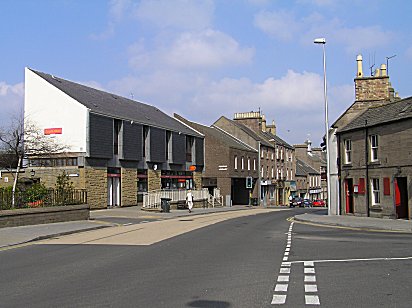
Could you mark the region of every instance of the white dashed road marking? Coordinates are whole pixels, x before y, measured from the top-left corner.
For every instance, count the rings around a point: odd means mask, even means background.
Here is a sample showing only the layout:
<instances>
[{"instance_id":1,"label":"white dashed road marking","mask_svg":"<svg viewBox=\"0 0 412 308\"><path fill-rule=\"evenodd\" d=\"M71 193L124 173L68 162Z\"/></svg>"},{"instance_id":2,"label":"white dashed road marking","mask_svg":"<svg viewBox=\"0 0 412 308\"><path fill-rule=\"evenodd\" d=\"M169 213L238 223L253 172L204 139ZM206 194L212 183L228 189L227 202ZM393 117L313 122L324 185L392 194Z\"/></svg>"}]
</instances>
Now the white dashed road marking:
<instances>
[{"instance_id":1,"label":"white dashed road marking","mask_svg":"<svg viewBox=\"0 0 412 308\"><path fill-rule=\"evenodd\" d=\"M283 259L277 280L277 283L274 290L274 293L271 304L274 305L282 305L286 303L288 287L288 284L290 276L289 275L291 271L291 264L288 260L291 248L291 241L293 225L294 223L292 222L289 228L287 235L287 245L284 254Z\"/></svg>"}]
</instances>

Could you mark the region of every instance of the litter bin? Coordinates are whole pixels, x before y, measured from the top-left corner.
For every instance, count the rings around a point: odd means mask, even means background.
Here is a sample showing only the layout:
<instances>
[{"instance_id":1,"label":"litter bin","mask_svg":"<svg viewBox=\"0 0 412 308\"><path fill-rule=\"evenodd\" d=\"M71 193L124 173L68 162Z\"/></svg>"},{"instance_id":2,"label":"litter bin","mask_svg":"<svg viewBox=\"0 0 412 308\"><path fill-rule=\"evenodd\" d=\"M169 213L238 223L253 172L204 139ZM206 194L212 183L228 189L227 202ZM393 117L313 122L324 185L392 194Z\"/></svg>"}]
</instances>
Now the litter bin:
<instances>
[{"instance_id":1,"label":"litter bin","mask_svg":"<svg viewBox=\"0 0 412 308\"><path fill-rule=\"evenodd\" d=\"M251 202L253 206L258 206L258 198L251 198Z\"/></svg>"},{"instance_id":2,"label":"litter bin","mask_svg":"<svg viewBox=\"0 0 412 308\"><path fill-rule=\"evenodd\" d=\"M161 206L162 212L166 212L166 213L170 212L170 203L171 199L169 198L161 198Z\"/></svg>"}]
</instances>

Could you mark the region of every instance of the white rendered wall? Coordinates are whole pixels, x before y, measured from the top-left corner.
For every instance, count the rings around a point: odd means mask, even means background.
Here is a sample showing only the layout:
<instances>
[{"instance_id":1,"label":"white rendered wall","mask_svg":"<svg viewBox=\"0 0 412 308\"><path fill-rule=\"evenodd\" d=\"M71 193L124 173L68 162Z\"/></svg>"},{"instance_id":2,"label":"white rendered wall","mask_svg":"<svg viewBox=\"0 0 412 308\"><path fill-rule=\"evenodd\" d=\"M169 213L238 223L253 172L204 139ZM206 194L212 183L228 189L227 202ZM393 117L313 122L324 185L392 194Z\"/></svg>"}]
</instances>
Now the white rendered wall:
<instances>
[{"instance_id":1,"label":"white rendered wall","mask_svg":"<svg viewBox=\"0 0 412 308\"><path fill-rule=\"evenodd\" d=\"M60 143L70 148L68 152L86 152L86 137L87 133L86 129L87 123L87 108L27 68L25 70L25 95L24 114L25 120L35 124L43 133L45 128L62 128L62 134L49 135L54 138Z\"/></svg>"},{"instance_id":2,"label":"white rendered wall","mask_svg":"<svg viewBox=\"0 0 412 308\"><path fill-rule=\"evenodd\" d=\"M338 167L337 163L338 151L338 146L336 133L336 129L332 128L329 132L329 145L330 157L329 155L330 161L330 192L330 215L340 215L339 190L340 192L339 186Z\"/></svg>"}]
</instances>

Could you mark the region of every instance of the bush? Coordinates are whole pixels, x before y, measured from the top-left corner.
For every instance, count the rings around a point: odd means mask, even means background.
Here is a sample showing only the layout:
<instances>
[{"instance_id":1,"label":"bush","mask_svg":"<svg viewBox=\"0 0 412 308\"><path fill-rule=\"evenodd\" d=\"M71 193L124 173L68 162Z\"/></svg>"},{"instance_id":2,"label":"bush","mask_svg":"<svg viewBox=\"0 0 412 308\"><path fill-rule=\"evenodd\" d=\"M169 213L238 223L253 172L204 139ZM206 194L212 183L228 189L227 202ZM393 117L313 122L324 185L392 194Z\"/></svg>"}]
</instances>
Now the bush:
<instances>
[{"instance_id":1,"label":"bush","mask_svg":"<svg viewBox=\"0 0 412 308\"><path fill-rule=\"evenodd\" d=\"M36 183L31 186L24 192L24 196L25 202L26 202L28 207L37 207L42 206L47 197L49 193L48 189L42 184L40 183Z\"/></svg>"}]
</instances>

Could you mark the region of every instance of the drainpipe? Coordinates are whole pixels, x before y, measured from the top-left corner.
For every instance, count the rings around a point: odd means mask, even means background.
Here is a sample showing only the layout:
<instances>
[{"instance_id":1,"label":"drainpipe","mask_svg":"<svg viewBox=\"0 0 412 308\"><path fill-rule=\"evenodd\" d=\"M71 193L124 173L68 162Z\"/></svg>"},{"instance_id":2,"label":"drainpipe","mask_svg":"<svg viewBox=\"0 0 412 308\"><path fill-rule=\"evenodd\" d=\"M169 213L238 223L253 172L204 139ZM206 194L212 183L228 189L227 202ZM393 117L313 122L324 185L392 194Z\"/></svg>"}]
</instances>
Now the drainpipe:
<instances>
[{"instance_id":1,"label":"drainpipe","mask_svg":"<svg viewBox=\"0 0 412 308\"><path fill-rule=\"evenodd\" d=\"M365 121L365 156L366 176L366 186L365 184L366 192L366 205L367 217L371 216L370 215L370 198L369 194L370 190L369 185L370 185L369 180L369 173L368 162L369 158L368 143L368 135L367 118Z\"/></svg>"}]
</instances>

